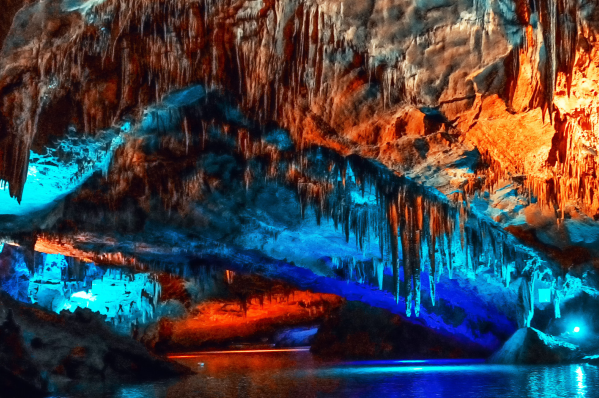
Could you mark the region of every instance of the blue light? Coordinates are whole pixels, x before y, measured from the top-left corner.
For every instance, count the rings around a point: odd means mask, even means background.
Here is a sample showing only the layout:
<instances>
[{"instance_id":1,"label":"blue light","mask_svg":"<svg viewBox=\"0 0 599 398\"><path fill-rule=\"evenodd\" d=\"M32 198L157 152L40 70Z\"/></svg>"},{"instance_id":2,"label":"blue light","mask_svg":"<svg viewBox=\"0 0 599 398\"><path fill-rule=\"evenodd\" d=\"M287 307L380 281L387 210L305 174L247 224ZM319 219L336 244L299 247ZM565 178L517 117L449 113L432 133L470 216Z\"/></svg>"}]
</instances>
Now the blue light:
<instances>
[{"instance_id":1,"label":"blue light","mask_svg":"<svg viewBox=\"0 0 599 398\"><path fill-rule=\"evenodd\" d=\"M97 171L101 170L106 176L114 152L125 140L120 136L115 136L111 131L107 131L92 139L86 138L66 137L57 144L57 148L48 148L46 154L40 154L30 151L28 169L21 204L14 198L10 197L8 186L0 181L0 214L7 214L21 216L48 209L68 194L76 189ZM69 154L66 161L58 155L59 151Z\"/></svg>"},{"instance_id":2,"label":"blue light","mask_svg":"<svg viewBox=\"0 0 599 398\"><path fill-rule=\"evenodd\" d=\"M471 364L449 365L433 365L420 367L404 366L347 366L335 367L324 369L319 373L323 374L332 375L357 376L372 374L384 375L387 374L408 374L413 372L438 374L443 373L455 373L459 374L470 373L468 374L479 373L497 372L504 373L514 373L519 368L509 365L491 365L479 363L469 363Z\"/></svg>"},{"instance_id":3,"label":"blue light","mask_svg":"<svg viewBox=\"0 0 599 398\"><path fill-rule=\"evenodd\" d=\"M129 122L125 122L121 127L121 132L125 133L129 133L131 130L131 123Z\"/></svg>"},{"instance_id":4,"label":"blue light","mask_svg":"<svg viewBox=\"0 0 599 398\"><path fill-rule=\"evenodd\" d=\"M430 361L424 360L399 360L397 361L393 361L396 363L425 363Z\"/></svg>"},{"instance_id":5,"label":"blue light","mask_svg":"<svg viewBox=\"0 0 599 398\"><path fill-rule=\"evenodd\" d=\"M573 333L578 333L580 330L581 329L577 326L575 326L573 331L575 332Z\"/></svg>"},{"instance_id":6,"label":"blue light","mask_svg":"<svg viewBox=\"0 0 599 398\"><path fill-rule=\"evenodd\" d=\"M368 366L385 365L416 364L437 365L458 365L456 364L465 365L481 363L485 361L482 359L424 359L420 360L370 360L356 361L346 362L342 365L349 366Z\"/></svg>"}]
</instances>

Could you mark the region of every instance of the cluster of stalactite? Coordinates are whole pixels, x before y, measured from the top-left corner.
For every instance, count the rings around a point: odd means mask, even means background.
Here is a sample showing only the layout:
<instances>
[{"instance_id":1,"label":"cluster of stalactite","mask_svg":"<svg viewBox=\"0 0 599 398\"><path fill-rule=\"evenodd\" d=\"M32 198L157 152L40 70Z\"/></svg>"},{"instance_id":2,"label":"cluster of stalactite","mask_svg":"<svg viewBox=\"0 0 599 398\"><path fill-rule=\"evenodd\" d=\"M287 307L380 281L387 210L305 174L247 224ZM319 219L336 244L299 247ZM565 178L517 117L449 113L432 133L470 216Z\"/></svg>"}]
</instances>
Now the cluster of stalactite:
<instances>
[{"instance_id":1,"label":"cluster of stalactite","mask_svg":"<svg viewBox=\"0 0 599 398\"><path fill-rule=\"evenodd\" d=\"M563 118L564 120L556 122L561 143L554 153L553 164L549 164L547 168L547 176L543 178L531 178L527 183L527 187L533 197L536 197L542 206L551 206L557 210L558 220L564 219L568 202L574 198L578 199L577 203L586 214L593 216L599 214L599 165L597 161L596 140L599 135L596 126L599 121L596 113L592 115L585 115L582 122L586 127L582 128L580 120Z\"/></svg>"},{"instance_id":2,"label":"cluster of stalactite","mask_svg":"<svg viewBox=\"0 0 599 398\"><path fill-rule=\"evenodd\" d=\"M393 291L397 299L403 295L406 300L406 314L420 312L422 268L428 270L430 297L435 303L435 286L444 271L451 278L456 267L472 279L482 270L490 270L508 287L514 271L517 277L527 261L536 256L516 247L505 231L473 215L468 204L468 187L449 198L396 175L387 169L358 156L343 157L333 151L320 147L305 147L302 151L282 150L265 143L261 127L244 126L213 119L209 127L218 133L210 135L207 126L189 136L171 131L163 140L160 147L182 153L185 141L185 152L195 158L208 156L212 151L223 152L223 138L229 139L228 148L238 156L239 168L246 171L238 177L238 184L247 190L264 179L287 184L296 188L302 216L310 214L307 210L311 209L319 225L323 219L332 221L348 242L353 238L357 247L364 253L363 258L333 258L334 267L343 268L348 278L363 283L375 281L382 290L384 267L390 267L393 272ZM158 194L173 201L202 200L203 187L220 185L211 181L201 168L196 168L189 178L181 180L179 173L169 174L159 181L172 187ZM125 177L137 168L145 169L137 154L131 153L121 160L122 154L117 153L114 166L127 173L116 171L110 174ZM486 181L488 189L493 189L500 179L508 178L499 168L495 182L477 175L476 180ZM130 184L126 178L120 178L115 182L126 193ZM185 181L196 186L196 190L181 190L176 187ZM177 118L192 120L192 114L184 110ZM489 156L483 156L488 164L497 166ZM135 145L141 147L146 144L135 139ZM198 119L193 122L201 126L206 123ZM141 174L147 182L146 170ZM164 205L168 209L181 209ZM251 178L245 177L249 171Z\"/></svg>"},{"instance_id":3,"label":"cluster of stalactite","mask_svg":"<svg viewBox=\"0 0 599 398\"><path fill-rule=\"evenodd\" d=\"M487 151L481 151L478 163L478 167L475 169L472 177L468 179L462 190L463 194L468 198L482 192L488 192L492 194L507 181L511 180L511 175L507 169L501 165L501 163L494 159L492 155Z\"/></svg>"},{"instance_id":4,"label":"cluster of stalactite","mask_svg":"<svg viewBox=\"0 0 599 398\"><path fill-rule=\"evenodd\" d=\"M37 50L36 62L26 67L30 77L19 90L14 90L15 79L7 79L0 91L11 102L24 105L15 108L0 128L8 132L0 147L0 180L9 181L11 195L21 198L31 144L36 140L40 109L53 111L47 104L69 104L81 130L90 133L109 126L125 114L141 110L146 105L157 102L171 90L199 82L210 88L221 88L239 96L242 109L250 110L259 122L276 120L292 132L301 145L303 136L292 110L316 103L326 110L327 118L333 119L335 95L346 89L340 79L347 71L346 59L351 59L366 70L365 79L380 86L383 108L402 103L418 103L416 84L418 74L401 53L380 59L373 47L372 54L360 53L348 43L342 30L343 4L327 5L301 1L297 4L283 1L235 3L225 0L168 0L152 1L130 0L105 0L87 13L81 23L69 25L68 39L53 41L51 51ZM513 98L516 89L522 57L534 58L542 70L530 107L542 107L551 118L554 114L553 100L558 74L564 74L569 92L579 34L585 29L578 16L579 2L575 0L529 1L517 0L513 4L520 34L516 36L507 64L512 64L508 71L508 98ZM568 151L568 156L560 159L551 178L528 179L536 195L557 203L563 211L563 202L570 198L581 198L587 206L596 209L596 175L587 166L586 155L574 155L574 151ZM475 2L474 10L484 29L490 7L483 2ZM561 130L567 138L576 133L570 122ZM417 39L432 45L437 39L432 33ZM466 187L471 193L477 190L478 180ZM187 136L195 125L185 120ZM245 178L247 185L252 177L248 168ZM541 40L533 33L534 28L540 29ZM533 15L537 15L539 23L533 27ZM171 193L181 187L164 187ZM102 79L89 79L97 74L106 77ZM544 57L536 55L539 51L545 51ZM307 184L304 189L315 190Z\"/></svg>"},{"instance_id":5,"label":"cluster of stalactite","mask_svg":"<svg viewBox=\"0 0 599 398\"><path fill-rule=\"evenodd\" d=\"M558 223L566 217L568 205L574 204L584 213L595 218L599 213L599 165L596 147L599 134L595 126L599 124L597 113L585 115L584 120L564 117L555 121L557 146L552 149L547 165L540 173L528 170L521 164L508 169L486 152L481 153L480 167L464 187L464 192L468 197L486 191L493 193L497 187L515 182L520 194L527 197L529 203L535 203L543 209L550 209L555 212Z\"/></svg>"},{"instance_id":6,"label":"cluster of stalactite","mask_svg":"<svg viewBox=\"0 0 599 398\"><path fill-rule=\"evenodd\" d=\"M554 108L553 100L556 89L556 81L560 72L566 76L567 89L569 94L572 82L572 73L574 68L579 34L582 28L578 15L580 6L578 0L535 0L531 1L515 0L515 13L520 26L519 31L519 36L515 41L510 57L512 61L512 79L509 88L509 99L513 98L516 88L520 67L521 58L532 57L539 66L540 74L540 85L535 88L537 92L531 104L534 107L540 106L549 118L553 118ZM531 55L539 51L544 51L544 56ZM536 36L535 28L539 29L541 37ZM534 15L539 20L533 27Z\"/></svg>"},{"instance_id":7,"label":"cluster of stalactite","mask_svg":"<svg viewBox=\"0 0 599 398\"><path fill-rule=\"evenodd\" d=\"M575 58L578 33L578 22L577 13L578 1L572 0L553 0L549 1L539 0L530 1L516 0L515 5L516 16L520 25L520 36L511 53L513 79L509 87L510 100L514 97L521 63L532 57L536 58L532 53L538 52L541 47L544 52L546 62L541 62L539 58L535 60L543 69L540 84L536 89L538 93L533 100L533 106L541 106L544 115L547 111L549 117L553 117L553 97L555 92L557 75L561 72L571 76ZM532 15L537 15L539 22L535 27L539 29L542 38L536 37L531 20ZM568 89L571 82L569 79Z\"/></svg>"},{"instance_id":8,"label":"cluster of stalactite","mask_svg":"<svg viewBox=\"0 0 599 398\"><path fill-rule=\"evenodd\" d=\"M240 94L242 109L251 109L259 123L274 119L289 127L300 144L302 132L294 128L292 108L305 106L296 100L305 95L311 104L318 96L333 112L334 93L341 88L342 67L330 66L350 53L339 30L343 11L306 3L299 6L282 1L269 2L261 9L223 1L201 0L124 1L106 0L85 17L87 21L68 40L57 44L28 68L43 84L29 86L32 103L28 103L31 122L2 128L23 128L23 138L0 149L2 168L0 178L10 182L11 195L21 196L30 146L36 134L35 118L38 98L50 102L66 97L78 104L82 131L93 132L111 125L127 112L158 102L169 91L195 83ZM186 160L148 170L141 138L129 141L116 155L113 167L122 171L113 175L112 196L123 198L138 176L156 186L139 193L139 199L149 210L151 190L158 192L166 208L171 209L187 198L200 199L205 189L217 184L201 170L176 180L149 173L160 169L172 176L194 167L197 156L210 149L210 129L236 136L237 153L247 162L241 180L247 189L262 171L249 163L261 159L264 173L273 179L285 174L285 180L297 187L303 214L310 204L319 220L330 217L349 240L352 233L362 251L378 240L380 256L372 260L372 271L354 261L334 260L340 264L351 264L351 275L365 282L370 271L382 282L381 263L393 268L394 294L406 296L406 313L419 312L422 266L429 266L431 299L435 300L435 282L445 269L450 275L457 263L472 276L482 267L490 268L508 284L512 270L519 270L529 255L514 248L504 232L470 215L466 198L481 189L493 190L508 173L489 158L490 172L469 182L453 204L387 172L353 158L349 159L355 182L348 181L347 159L330 155L315 174L313 162L303 151L291 157L253 138L251 130L181 114L175 116L183 134L177 140L170 136L160 137L158 146ZM518 19L522 27L522 41L511 53L514 65L511 81L517 81L520 55L533 43L529 17L535 12L539 14L547 60L542 82L532 106L541 106L553 115L552 105L558 72L569 76L574 64L578 26L575 0L530 2L516 1ZM546 203L555 197L563 212L567 198L583 197L588 206L596 206L596 165L578 139L570 139L580 133L572 123L565 122L561 131L569 142L565 151L559 151L554 176L541 184L527 178L531 195ZM386 63L382 73L375 58L357 59L367 66L369 79L381 78L384 106L411 99L405 75L418 76L410 70L403 70L401 58ZM349 193L353 184L363 191L373 189L377 204L356 204ZM86 78L90 73L108 76L101 84ZM226 10L236 10L236 21L224 17ZM400 280L400 264L403 269L403 286ZM294 38L280 44L281 37ZM284 46L282 54L273 50Z\"/></svg>"},{"instance_id":9,"label":"cluster of stalactite","mask_svg":"<svg viewBox=\"0 0 599 398\"><path fill-rule=\"evenodd\" d=\"M348 43L341 29L343 18L343 4L321 5L306 1L298 4L281 1L268 2L262 5L252 2L236 4L228 1L198 0L125 1L107 0L92 8L84 17L85 22L70 25L67 39L53 41L51 51L43 51L26 70L40 82L10 95L16 103L26 103L27 107L20 115L6 115L15 119L1 128L11 132L11 140L6 140L0 177L11 184L11 195L21 197L29 148L36 138L38 126L36 116L41 105L62 103L70 105L65 110L84 132L91 133L111 125L125 114L157 102L168 92L195 83L201 83L210 88L221 88L239 96L242 107L251 111L259 122L275 120L290 129L301 143L302 129L297 126L293 110L305 107L304 102L319 103L333 119L335 96L347 90L341 80L349 65L348 60L353 58L367 72L356 83L377 84L382 91L383 107L405 102L417 102L416 92L409 92L419 77L407 64L402 54L390 59L360 53ZM1 91L10 93L13 81L9 79ZM418 39L433 44L436 39L429 35ZM237 14L235 19L228 17L232 12ZM100 74L103 79L89 79Z\"/></svg>"},{"instance_id":10,"label":"cluster of stalactite","mask_svg":"<svg viewBox=\"0 0 599 398\"><path fill-rule=\"evenodd\" d=\"M561 110L554 100L558 92L565 93L568 99L581 95L572 91L573 80L577 74L587 76L587 70L592 64L594 36L593 29L581 15L588 5L576 0L526 1L517 0L515 4L515 11L520 27L519 35L505 63L508 78L507 93L508 106L522 99L522 92L516 93L522 83L520 75L524 63L533 65L538 72L538 76L532 76L530 82L524 82L532 87L532 95L523 109L521 104L516 107L523 110L540 107L544 118L549 118L555 130L551 151L545 167L540 170L527 170L522 164L500 165L496 162L489 162L489 173L485 176L491 180L485 187L495 184L499 175L505 178L506 174L521 175L524 189L530 201L538 202L540 206L555 209L558 221L564 218L568 202L575 200L585 213L592 217L599 214L597 155L598 142L597 138L598 110L595 105L588 107L588 99L582 97L576 110Z\"/></svg>"},{"instance_id":11,"label":"cluster of stalactite","mask_svg":"<svg viewBox=\"0 0 599 398\"><path fill-rule=\"evenodd\" d=\"M221 152L228 146L223 146L223 139L229 139L228 149L237 156L238 168L252 172L250 180L239 174L237 183L244 189L250 189L254 183L261 183L265 179L288 184L296 188L302 216L306 216L311 208L318 223L329 219L339 228L348 242L352 239L364 254L362 259L333 259L335 266L345 268L349 278L366 284L374 280L382 290L384 267L390 267L393 272L393 291L397 299L405 296L406 314L419 314L421 298L421 272L428 269L430 296L435 303L435 286L444 271L451 277L456 267L472 278L482 269L491 269L507 286L512 278L512 273L524 269L524 263L533 256L516 248L506 232L470 214L465 190L454 196L452 201L386 169L358 156L344 157L330 150L320 147L305 148L301 151L283 151L265 143L259 129L214 120L210 125L217 133L209 136L207 127L188 136L182 123L175 123L172 131L160 128L160 147L174 153L187 154L193 159L205 158L213 151ZM166 209L182 210L171 204L183 201L202 201L202 193L207 186L219 187L218 178L209 176L198 166L183 179L180 172L167 173L164 178L151 178L144 162L155 162L155 155L145 154L150 160L144 160L139 151L127 151L127 147L141 148L148 145L142 138L132 138L116 155L108 180L110 196L126 197L135 179L142 178L147 185L140 203L151 202L150 192L172 201L164 204ZM148 266L144 261L115 252L102 254L82 253L86 257L102 263L131 265L141 269ZM207 242L204 246L177 250L177 254L185 256L196 252L223 251L213 243ZM192 120L193 112L183 110L176 118L183 120ZM159 264L149 261L151 270L164 271ZM202 118L193 122L203 126ZM159 182L160 187L153 187L152 181ZM187 278L189 270L181 273Z\"/></svg>"},{"instance_id":12,"label":"cluster of stalactite","mask_svg":"<svg viewBox=\"0 0 599 398\"><path fill-rule=\"evenodd\" d=\"M12 100L27 106L19 115L12 115L17 109L6 110L14 120L3 123L2 128L11 134L2 142L0 179L10 182L10 194L20 199L26 176L29 150L37 134L37 109L49 103L64 102L77 105L65 110L84 132L91 133L110 126L126 113L140 111L144 106L158 102L166 93L193 83L201 83L210 88L218 87L233 93L242 92L242 107L253 110L259 121L274 120L283 97L292 102L295 93L307 88L311 99L318 91L323 98L332 98L323 81L322 66L330 52L341 46L342 38L338 34L340 10L324 10L316 5L297 6L283 1L268 3L261 9L249 2L246 10L239 10L240 6L228 1L196 0L126 1L108 0L96 6L84 16L85 22L70 25L67 39L52 41L52 49L33 58L37 61L26 70L40 82L15 91L10 80L0 90L4 94L9 93ZM294 40L287 42L285 54L276 53L277 41L285 37L284 30L295 24ZM237 20L225 17L232 10L237 11ZM87 78L96 74L104 76L99 80ZM257 22L247 20L250 16L257 18ZM284 58L290 51L293 56Z\"/></svg>"},{"instance_id":13,"label":"cluster of stalactite","mask_svg":"<svg viewBox=\"0 0 599 398\"><path fill-rule=\"evenodd\" d=\"M451 201L420 186L381 168L372 165L360 158L351 157L338 159L332 157L328 184L333 184L335 188L329 192L326 198L311 202L321 216L332 219L348 241L354 234L356 244L364 253L362 257L332 257L334 268L343 269L346 278L362 283L375 283L383 290L383 276L385 267L391 267L393 275L393 292L399 302L400 295L405 298L407 317L413 313L419 316L421 301L421 274L424 269L428 272L430 296L434 306L435 300L435 286L444 270L451 279L456 268L472 279L481 271L490 271L508 287L512 277L520 277L531 261L551 279L550 266L533 253L518 246L502 229L472 214L465 199L466 195L459 194L456 201ZM377 198L371 203L356 203L351 196L356 190L369 191ZM346 175L349 168L355 176L350 182ZM306 196L304 201L309 201L310 197L300 189L298 193ZM377 241L379 247L374 251L371 245Z\"/></svg>"},{"instance_id":14,"label":"cluster of stalactite","mask_svg":"<svg viewBox=\"0 0 599 398\"><path fill-rule=\"evenodd\" d=\"M289 109L302 105L295 102L305 90L309 104L319 98L327 109L332 109L341 70L337 59L353 52L346 44L340 29L343 14L342 5L329 8L309 3L297 6L278 1L259 9L254 5L235 6L227 2L166 0L159 2L143 2L131 0L124 2L105 1L92 12L93 28L80 35L62 51L58 48L48 70L41 68L42 76L60 76L59 81L71 82L81 80L81 60L87 57L101 57L103 68L120 70L122 85L120 97L104 109L83 110L85 131L93 131L99 127L109 125L124 107L154 102L173 89L199 81L207 87L221 87L240 94L242 108L252 110L258 122L276 119L289 128L301 144L302 131L294 129L295 123L286 121ZM520 68L520 57L533 51L545 51L545 62L537 61L543 69L531 106L540 106L551 119L555 119L553 101L558 74L563 73L568 94L571 87L579 33L582 27L578 17L578 2L574 0L539 1L515 1L516 14L521 27L521 36L511 52L514 65L510 79L510 99L514 92ZM550 178L528 177L529 195L546 204L555 204L564 216L565 203L572 198L581 199L589 214L595 214L599 208L599 201L595 194L598 182L592 146L587 147L579 137L583 132L578 119L555 121L555 125L567 147L550 170ZM372 56L365 63L370 81L378 79L381 83L383 106L390 106L402 100L409 102L409 71L404 69L402 58L385 60L384 72L375 73L380 63ZM505 168L491 167L482 188L493 189L499 180L506 177ZM324 186L302 181L306 195L322 202L327 190ZM275 50L279 41L293 26L293 43L286 42L285 58ZM221 12L230 7L239 7L235 23L222 21ZM535 13L538 17L542 40L532 34L531 17ZM248 138L239 133L239 146L245 154L253 152L251 148L246 148ZM464 189L469 194L481 189L479 180L472 180ZM132 31L145 38L140 44L131 37ZM247 169L244 178L247 185L252 177L251 169ZM519 165L513 165L516 174L527 172ZM177 187L166 187L169 193L177 192ZM144 93L143 86L153 88L152 92ZM476 9L482 15L489 10ZM72 65L79 65L79 70L73 70ZM234 40L227 40L228 35L234 36ZM185 119L185 126L193 125ZM156 56L145 57L146 52Z\"/></svg>"}]
</instances>

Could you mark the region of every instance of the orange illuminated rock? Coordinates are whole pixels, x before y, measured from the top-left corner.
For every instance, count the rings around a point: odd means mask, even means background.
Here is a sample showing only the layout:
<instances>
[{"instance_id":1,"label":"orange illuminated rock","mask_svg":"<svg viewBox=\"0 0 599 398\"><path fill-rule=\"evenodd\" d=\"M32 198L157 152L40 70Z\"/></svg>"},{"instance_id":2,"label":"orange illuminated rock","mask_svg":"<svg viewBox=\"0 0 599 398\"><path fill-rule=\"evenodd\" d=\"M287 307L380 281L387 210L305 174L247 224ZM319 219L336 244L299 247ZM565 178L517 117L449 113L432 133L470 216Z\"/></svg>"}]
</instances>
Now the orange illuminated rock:
<instances>
[{"instance_id":1,"label":"orange illuminated rock","mask_svg":"<svg viewBox=\"0 0 599 398\"><path fill-rule=\"evenodd\" d=\"M88 8L65 9L58 0L27 4L18 14L4 41L0 66L0 179L8 181L11 196L21 198L31 150L42 151L47 142L74 127L77 132L93 134L127 117L138 121L149 105L159 103L170 91L196 84L228 96L246 117L261 125L274 124L290 131L298 151L312 144L323 145L344 155L355 154L379 161L391 170L455 197L454 188L463 189L466 197L515 177L521 196L555 209L565 219L567 206L579 205L590 218L599 215L597 155L599 149L597 88L599 59L597 4L578 1L513 1L499 8L459 1L438 9L425 2L341 2L336 0L215 3L203 0L165 0L158 2L130 0L106 0ZM140 181L152 180L143 165L150 163L132 139L116 158L117 175L112 175L112 206L119 207L122 194ZM186 201L174 193L200 192L198 178L185 184L159 187L165 207ZM463 164L464 157L488 156L490 168L476 170L477 183L465 170L478 160ZM178 157L189 149L166 138L160 141ZM179 128L188 136L207 130L185 120ZM239 141L245 157L256 152L244 140ZM167 164L176 174L190 165ZM149 203L147 192L139 190L134 196ZM243 176L249 185L250 170Z\"/></svg>"},{"instance_id":2,"label":"orange illuminated rock","mask_svg":"<svg viewBox=\"0 0 599 398\"><path fill-rule=\"evenodd\" d=\"M333 310L340 306L344 300L339 295L312 293L308 291L300 291L281 283L254 276L235 275L227 288L234 297L230 299L209 300L197 304L184 319L165 320L147 331L141 340L152 350L161 352L184 351L226 346L232 342L245 343L273 343L273 337L277 331L287 328L318 324Z\"/></svg>"}]
</instances>

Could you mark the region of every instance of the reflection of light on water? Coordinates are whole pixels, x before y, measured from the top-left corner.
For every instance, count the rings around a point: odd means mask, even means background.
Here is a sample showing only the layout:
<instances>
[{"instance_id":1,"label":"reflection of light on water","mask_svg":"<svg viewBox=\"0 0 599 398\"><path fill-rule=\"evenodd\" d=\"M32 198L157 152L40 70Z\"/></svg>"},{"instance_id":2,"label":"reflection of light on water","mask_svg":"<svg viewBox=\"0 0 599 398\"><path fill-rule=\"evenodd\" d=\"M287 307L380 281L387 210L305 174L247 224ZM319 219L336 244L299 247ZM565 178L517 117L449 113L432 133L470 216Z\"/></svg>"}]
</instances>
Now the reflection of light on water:
<instances>
[{"instance_id":1,"label":"reflection of light on water","mask_svg":"<svg viewBox=\"0 0 599 398\"><path fill-rule=\"evenodd\" d=\"M484 363L486 360L468 359L426 359L416 360L410 359L412 360L366 360L346 362L342 363L349 366L354 365L363 366L384 365L410 364L415 363L421 363L431 365L450 365L467 364Z\"/></svg>"},{"instance_id":2,"label":"reflection of light on water","mask_svg":"<svg viewBox=\"0 0 599 398\"><path fill-rule=\"evenodd\" d=\"M527 375L527 389L530 397L543 397L547 396L556 397L584 397L588 396L587 389L587 384L595 382L593 378L586 380L585 365L566 365L564 366L541 366L532 368Z\"/></svg>"},{"instance_id":3,"label":"reflection of light on water","mask_svg":"<svg viewBox=\"0 0 599 398\"><path fill-rule=\"evenodd\" d=\"M300 347L296 348L274 349L265 349L243 350L217 351L209 351L193 353L189 353L184 355L169 355L168 358L171 359L196 358L206 355L217 354L232 354L255 353L261 353L284 352L306 352L310 350L310 347Z\"/></svg>"},{"instance_id":4,"label":"reflection of light on water","mask_svg":"<svg viewBox=\"0 0 599 398\"><path fill-rule=\"evenodd\" d=\"M152 388L143 388L147 386L128 386L122 388L116 395L116 397L123 398L144 398L153 396L154 394L150 395Z\"/></svg>"},{"instance_id":5,"label":"reflection of light on water","mask_svg":"<svg viewBox=\"0 0 599 398\"><path fill-rule=\"evenodd\" d=\"M192 366L197 373L179 380L170 379L135 385L122 384L110 386L104 383L90 383L86 381L72 387L72 393L59 394L55 398L77 396L96 397L132 398L141 397L193 397L204 396L261 398L318 396L336 398L358 397L363 398L379 398L392 396L413 397L459 398L565 398L596 397L595 391L599 391L599 367L588 365L525 365L521 366L480 364L468 366L430 366L426 364L416 364L401 366L350 366L333 362L314 361L310 355L290 352L283 355L264 354L254 355L214 355L207 359L205 368L198 367L198 360L181 361L184 365Z\"/></svg>"},{"instance_id":6,"label":"reflection of light on water","mask_svg":"<svg viewBox=\"0 0 599 398\"><path fill-rule=\"evenodd\" d=\"M577 390L578 396L584 397L585 395L586 387L584 383L584 372L581 366L578 366L575 371L577 375Z\"/></svg>"},{"instance_id":7,"label":"reflection of light on water","mask_svg":"<svg viewBox=\"0 0 599 398\"><path fill-rule=\"evenodd\" d=\"M511 374L515 372L515 367L508 365L485 365L474 364L470 365L435 365L416 368L409 366L343 366L319 370L320 375L332 376L339 375L354 375L383 374L397 374L410 373L416 370L423 373L439 374L458 373L479 373L494 372Z\"/></svg>"}]
</instances>

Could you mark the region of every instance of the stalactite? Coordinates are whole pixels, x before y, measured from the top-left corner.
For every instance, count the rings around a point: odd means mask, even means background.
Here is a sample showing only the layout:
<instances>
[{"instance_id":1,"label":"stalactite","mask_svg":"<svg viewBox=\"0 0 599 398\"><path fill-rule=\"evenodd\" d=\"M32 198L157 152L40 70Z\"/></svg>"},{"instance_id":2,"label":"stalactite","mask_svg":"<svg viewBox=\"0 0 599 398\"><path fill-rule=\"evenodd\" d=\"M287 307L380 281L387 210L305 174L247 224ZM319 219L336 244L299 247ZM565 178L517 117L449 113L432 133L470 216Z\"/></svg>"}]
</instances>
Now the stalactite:
<instances>
[{"instance_id":1,"label":"stalactite","mask_svg":"<svg viewBox=\"0 0 599 398\"><path fill-rule=\"evenodd\" d=\"M259 12L251 7L238 11L233 26L222 24L216 16L226 8L222 2L205 0L193 1L168 0L150 4L132 0L121 1L107 0L90 9L91 21L102 21L102 24L90 22L70 40L53 48L53 54L38 62L40 74L48 85L51 75L59 75L59 85L66 87L79 83L84 78L81 64L86 57L101 57L107 73L117 67L123 86L135 88L130 65L134 59L141 63L134 69L143 71L136 81L145 83L156 92L148 99L137 98L140 107L161 99L170 89L204 81L208 87L222 87L236 92L243 88L243 103L247 109L259 110L262 118L273 112L276 117L282 97L293 101L305 87L310 104L318 98L333 101L337 79L326 82L326 72L342 73L333 60L336 55L347 58L356 51L345 43L341 29L343 18L341 5L325 7L302 2L298 5L277 1L267 5ZM547 55L542 106L551 112L557 76L561 71L566 75L566 90L570 90L580 26L577 2L568 0L545 1L534 0L531 4L540 17L540 26ZM374 42L366 63L371 79L377 66L384 66L380 77L384 106L392 105L396 98L408 99L411 94L403 92L417 76L401 55L377 58L377 49ZM586 204L595 202L592 192L596 191L596 179L585 177L580 160L571 182L556 184L557 201L563 213L567 198L580 196ZM97 110L84 104L85 131L91 132L112 122L119 111L112 105ZM9 181L11 194L19 197L20 165L25 161L28 150L18 147L4 153L15 153L17 167L0 175L5 180ZM284 60L274 51L289 21L293 27L293 36L296 40L290 46L290 59ZM516 14L525 36L530 29L531 8L526 2L516 2ZM485 186L494 190L505 171L494 165L486 176ZM477 3L472 5L484 28L489 8L487 4ZM226 45L221 38L230 32L234 38L230 51L217 46ZM254 32L253 18L263 20L268 29ZM417 39L425 43L434 44L436 35L431 33ZM513 51L514 70L520 70L519 48ZM288 74L293 81L292 88L281 85ZM547 196L547 189L537 184L538 196ZM142 39L134 45L130 35L139 35ZM465 189L470 196L475 186L474 182ZM531 43L523 38L521 45L523 49ZM235 77L228 81L226 75ZM155 21L164 21L163 26Z\"/></svg>"},{"instance_id":2,"label":"stalactite","mask_svg":"<svg viewBox=\"0 0 599 398\"><path fill-rule=\"evenodd\" d=\"M382 259L375 257L373 260L373 266L375 270L378 284L379 290L383 290L383 282L385 265Z\"/></svg>"},{"instance_id":3,"label":"stalactite","mask_svg":"<svg viewBox=\"0 0 599 398\"><path fill-rule=\"evenodd\" d=\"M393 198L387 198L387 211L390 247L391 255L391 261L393 273L393 279L394 293L396 297L397 301L400 294L399 261L398 236L398 221L399 217L397 203ZM409 297L411 293L410 289L406 286L406 296ZM406 281L410 275L406 273L404 264L404 277ZM410 316L410 309L408 304L406 311L407 316ZM402 244L403 242L403 236L402 238ZM405 258L404 263L405 265Z\"/></svg>"},{"instance_id":4,"label":"stalactite","mask_svg":"<svg viewBox=\"0 0 599 398\"><path fill-rule=\"evenodd\" d=\"M554 315L556 319L561 318L561 308L560 310L561 299L562 281L561 277L557 277L559 278L553 280L551 286L551 295L553 300L554 308Z\"/></svg>"}]
</instances>

